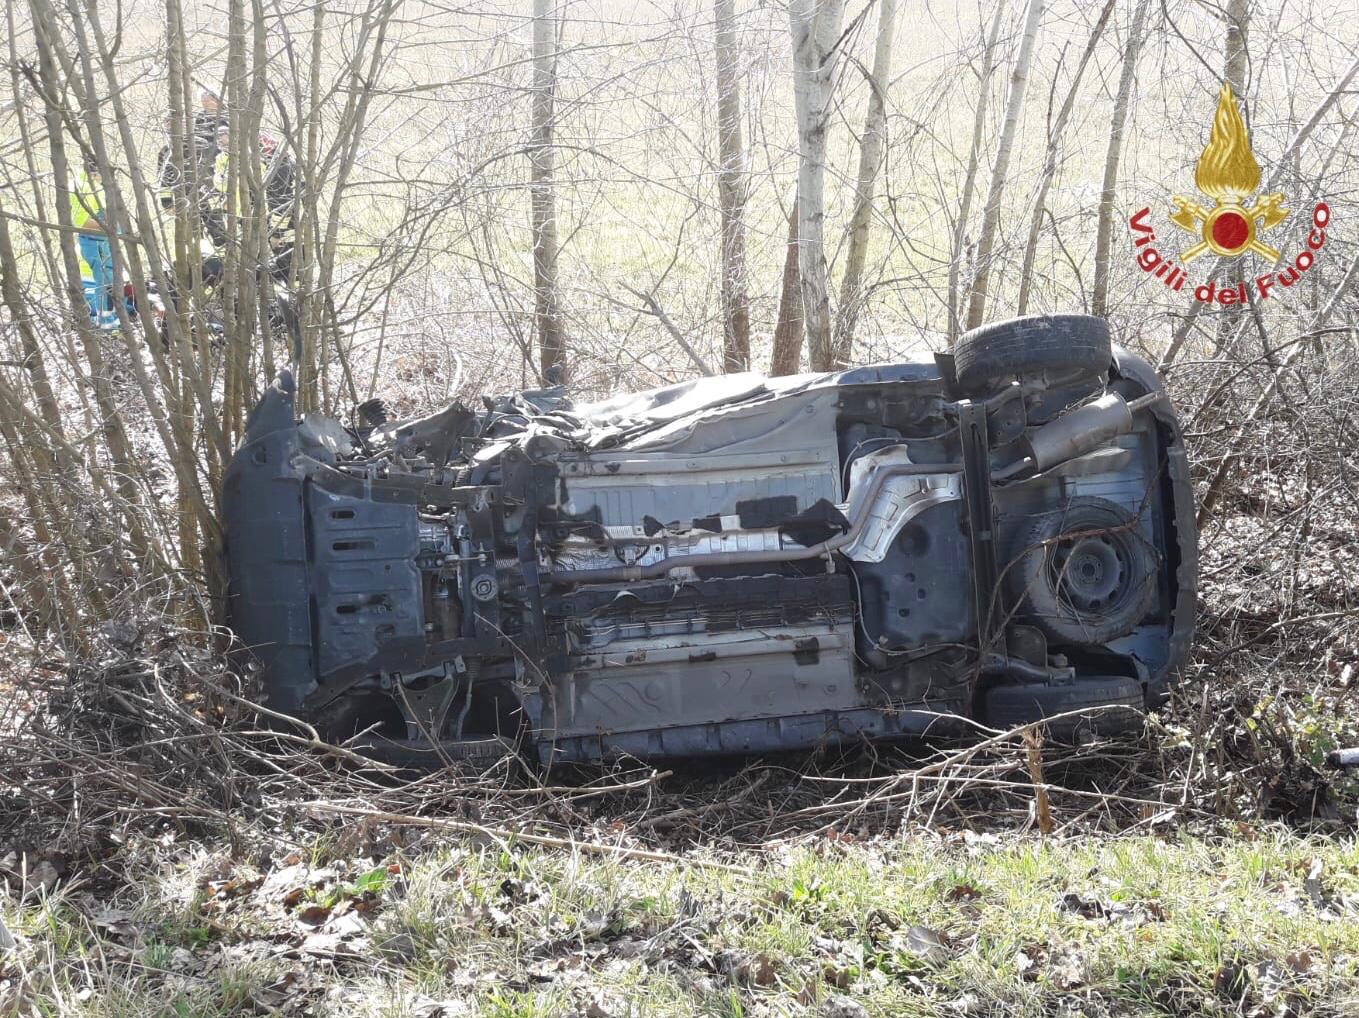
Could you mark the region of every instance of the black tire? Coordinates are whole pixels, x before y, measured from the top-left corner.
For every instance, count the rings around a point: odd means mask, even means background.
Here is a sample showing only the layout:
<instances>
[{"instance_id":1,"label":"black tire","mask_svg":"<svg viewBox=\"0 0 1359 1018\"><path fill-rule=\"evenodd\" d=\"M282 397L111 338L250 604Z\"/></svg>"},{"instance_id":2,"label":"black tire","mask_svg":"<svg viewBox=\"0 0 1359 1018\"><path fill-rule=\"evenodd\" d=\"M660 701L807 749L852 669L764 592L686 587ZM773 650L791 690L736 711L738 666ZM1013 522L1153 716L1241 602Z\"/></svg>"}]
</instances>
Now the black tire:
<instances>
[{"instance_id":1,"label":"black tire","mask_svg":"<svg viewBox=\"0 0 1359 1018\"><path fill-rule=\"evenodd\" d=\"M1143 720L1139 713L1146 708L1143 685L1135 679L1116 676L1099 676L1078 679L1068 684L1002 684L991 687L985 694L983 708L985 723L994 729L1005 730L1064 713L1091 709L1089 715L1077 715L1048 724L1048 735L1060 741L1073 741L1083 735L1105 735L1139 730ZM1104 707L1126 707L1134 710L1092 710Z\"/></svg>"},{"instance_id":2,"label":"black tire","mask_svg":"<svg viewBox=\"0 0 1359 1018\"><path fill-rule=\"evenodd\" d=\"M954 350L954 361L957 380L961 389L970 395L981 395L995 388L996 384L1020 374L1043 372L1079 377L1099 375L1107 372L1112 361L1112 345L1108 323L1102 318L1079 314L1025 316L975 328L959 337Z\"/></svg>"},{"instance_id":3,"label":"black tire","mask_svg":"<svg viewBox=\"0 0 1359 1018\"><path fill-rule=\"evenodd\" d=\"M323 740L333 745L341 745L362 732L369 732L371 736L392 740L404 738L406 730L404 719L396 702L387 694L375 691L361 690L343 695L320 710L312 720L315 728Z\"/></svg>"},{"instance_id":4,"label":"black tire","mask_svg":"<svg viewBox=\"0 0 1359 1018\"><path fill-rule=\"evenodd\" d=\"M1053 510L1036 515L1015 535L1011 563L1004 572L1003 585L1011 604L1017 605L1019 614L1057 644L1100 645L1127 634L1149 613L1156 597L1158 564L1156 554L1141 532L1134 516L1120 505L1099 497L1077 496Z\"/></svg>"},{"instance_id":5,"label":"black tire","mask_svg":"<svg viewBox=\"0 0 1359 1018\"><path fill-rule=\"evenodd\" d=\"M424 769L436 769L442 767L445 762L487 766L510 756L519 756L519 746L511 739L487 736L471 738L460 742L444 741L437 748L431 745L389 741L380 738L361 741L354 744L355 751L391 765Z\"/></svg>"}]
</instances>

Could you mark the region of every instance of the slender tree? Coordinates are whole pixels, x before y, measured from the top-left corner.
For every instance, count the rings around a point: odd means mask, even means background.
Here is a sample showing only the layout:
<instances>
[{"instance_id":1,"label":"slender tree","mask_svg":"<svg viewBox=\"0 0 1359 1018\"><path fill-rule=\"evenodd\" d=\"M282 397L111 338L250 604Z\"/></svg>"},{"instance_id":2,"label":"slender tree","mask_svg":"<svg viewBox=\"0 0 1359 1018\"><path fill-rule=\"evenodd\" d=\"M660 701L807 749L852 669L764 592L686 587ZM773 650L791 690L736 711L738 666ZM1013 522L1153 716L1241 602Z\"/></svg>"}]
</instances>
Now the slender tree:
<instances>
[{"instance_id":1,"label":"slender tree","mask_svg":"<svg viewBox=\"0 0 1359 1018\"><path fill-rule=\"evenodd\" d=\"M720 261L724 335L723 362L725 371L741 371L750 368L749 310L747 293L744 212L747 191L744 148L742 143L740 88L740 57L735 24L735 0L714 0L718 146L719 150L718 190L721 227Z\"/></svg>"},{"instance_id":2,"label":"slender tree","mask_svg":"<svg viewBox=\"0 0 1359 1018\"><path fill-rule=\"evenodd\" d=\"M1248 95L1249 75L1250 70L1249 37L1251 10L1250 0L1228 0L1224 14L1226 25L1226 39L1224 49L1224 78L1230 85L1235 95L1243 98Z\"/></svg>"},{"instance_id":3,"label":"slender tree","mask_svg":"<svg viewBox=\"0 0 1359 1018\"><path fill-rule=\"evenodd\" d=\"M1001 207L1019 121L1022 113L1034 47L1044 6L1043 0L1029 0L1022 33L1011 76L1004 118L983 215L983 219L977 247L977 272L972 285L967 323L969 329L979 326L984 319L996 237L999 225Z\"/></svg>"},{"instance_id":4,"label":"slender tree","mask_svg":"<svg viewBox=\"0 0 1359 1018\"><path fill-rule=\"evenodd\" d=\"M841 43L844 0L790 0L789 18L793 47L793 85L799 144L798 207L798 256L804 330L813 371L827 371L834 366L824 236L824 183L831 102Z\"/></svg>"},{"instance_id":5,"label":"slender tree","mask_svg":"<svg viewBox=\"0 0 1359 1018\"><path fill-rule=\"evenodd\" d=\"M1093 288L1091 302L1091 313L1100 317L1107 314L1111 250L1120 162L1131 95L1150 0L1140 0L1133 17L1124 51L1124 58L1110 123L1098 216Z\"/></svg>"},{"instance_id":6,"label":"slender tree","mask_svg":"<svg viewBox=\"0 0 1359 1018\"><path fill-rule=\"evenodd\" d=\"M564 369L565 337L560 317L557 282L558 239L555 201L554 112L557 83L556 52L558 23L553 0L534 0L533 31L533 71L530 156L531 180L531 209L535 303L541 373L545 380L550 371Z\"/></svg>"},{"instance_id":7,"label":"slender tree","mask_svg":"<svg viewBox=\"0 0 1359 1018\"><path fill-rule=\"evenodd\" d=\"M1032 213L1022 268L1019 277L1020 288L1015 311L1019 315L1027 314L1033 283L1033 274L1043 219L1047 206L1047 197L1055 175L1065 129L1075 106L1075 102L1088 64L1111 16L1116 0L1107 0L1088 39L1074 73L1064 100L1056 116L1049 126L1047 152Z\"/></svg>"},{"instance_id":8,"label":"slender tree","mask_svg":"<svg viewBox=\"0 0 1359 1018\"><path fill-rule=\"evenodd\" d=\"M997 0L991 23L984 37L981 69L979 74L978 93L966 171L958 203L958 210L953 232L947 286L949 341L951 346L961 331L960 294L960 277L965 251L967 231L976 184L990 95L990 83L996 64L995 56L1002 17L1005 7L1003 0Z\"/></svg>"},{"instance_id":9,"label":"slender tree","mask_svg":"<svg viewBox=\"0 0 1359 1018\"><path fill-rule=\"evenodd\" d=\"M862 279L874 209L873 195L884 153L887 117L887 88L890 80L897 13L897 0L878 0L879 17L872 68L868 75L869 96L860 148L854 203L849 225L846 260L835 324L834 361L835 365L847 365L851 358L855 330L863 300Z\"/></svg>"},{"instance_id":10,"label":"slender tree","mask_svg":"<svg viewBox=\"0 0 1359 1018\"><path fill-rule=\"evenodd\" d=\"M798 264L798 199L795 192L788 218L788 230L781 281L780 295L771 358L770 374L776 376L796 374L800 371L803 334L802 308Z\"/></svg>"},{"instance_id":11,"label":"slender tree","mask_svg":"<svg viewBox=\"0 0 1359 1018\"><path fill-rule=\"evenodd\" d=\"M1224 59L1223 76L1234 94L1245 107L1243 113L1249 126L1248 84L1249 70L1249 36L1251 8L1249 0L1228 0L1223 15L1225 24ZM1234 348L1244 332L1242 328L1250 314L1249 305L1235 305L1221 308L1216 317L1215 355L1220 355L1225 348Z\"/></svg>"}]
</instances>

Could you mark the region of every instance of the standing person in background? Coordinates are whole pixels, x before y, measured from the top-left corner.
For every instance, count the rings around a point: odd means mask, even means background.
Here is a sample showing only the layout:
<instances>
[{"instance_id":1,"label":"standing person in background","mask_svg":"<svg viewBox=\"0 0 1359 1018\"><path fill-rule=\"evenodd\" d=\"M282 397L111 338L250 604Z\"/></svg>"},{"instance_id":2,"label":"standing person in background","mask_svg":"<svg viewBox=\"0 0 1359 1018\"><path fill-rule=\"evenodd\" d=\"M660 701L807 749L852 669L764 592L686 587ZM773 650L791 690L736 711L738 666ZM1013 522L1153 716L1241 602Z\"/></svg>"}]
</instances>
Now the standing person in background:
<instances>
[{"instance_id":1,"label":"standing person in background","mask_svg":"<svg viewBox=\"0 0 1359 1018\"><path fill-rule=\"evenodd\" d=\"M159 203L176 217L176 229L180 228L181 218L191 208L197 208L202 226L202 237L190 232L186 240L200 258L203 281L210 287L215 286L222 275L222 261L214 252L220 243L221 230L214 215L213 165L216 141L203 138L197 131L197 124L185 139L182 155L177 166L172 157L176 116L175 111L167 111L164 122L167 138L158 155Z\"/></svg>"},{"instance_id":2,"label":"standing person in background","mask_svg":"<svg viewBox=\"0 0 1359 1018\"><path fill-rule=\"evenodd\" d=\"M112 303L112 291L114 280L111 248L104 229L105 217L102 201L102 179L97 167L88 161L71 188L70 199L72 222L81 231L78 238L83 289L92 321L101 329L115 329L118 325L118 319Z\"/></svg>"},{"instance_id":3,"label":"standing person in background","mask_svg":"<svg viewBox=\"0 0 1359 1018\"><path fill-rule=\"evenodd\" d=\"M267 271L281 282L288 276L293 251L297 177L295 163L281 150L275 137L267 132L259 135L261 159L260 178L264 184L264 208L255 211L265 217L265 226L271 253ZM215 218L222 224L220 241L214 234L214 240L220 247L225 238L225 227L230 218L244 211L236 206L242 195L230 193L231 165L230 137L227 127L220 127L217 136L217 153L214 164L213 183Z\"/></svg>"},{"instance_id":4,"label":"standing person in background","mask_svg":"<svg viewBox=\"0 0 1359 1018\"><path fill-rule=\"evenodd\" d=\"M212 141L203 139L195 130L185 141L184 149L177 167L173 158L173 137L175 114L171 111L166 113L164 122L166 141L158 155L159 201L165 209L174 209L179 201L201 201L202 194L211 184ZM190 176L196 173L199 194L190 194L193 184Z\"/></svg>"},{"instance_id":5,"label":"standing person in background","mask_svg":"<svg viewBox=\"0 0 1359 1018\"><path fill-rule=\"evenodd\" d=\"M205 87L200 93L200 109L195 113L193 133L206 145L211 146L219 129L228 124L228 116L218 95Z\"/></svg>"},{"instance_id":6,"label":"standing person in background","mask_svg":"<svg viewBox=\"0 0 1359 1018\"><path fill-rule=\"evenodd\" d=\"M216 249L223 247L226 241L226 217L228 213L228 192L230 161L230 138L229 127L223 123L216 128L211 169L208 179L210 183L204 202L204 227Z\"/></svg>"},{"instance_id":7,"label":"standing person in background","mask_svg":"<svg viewBox=\"0 0 1359 1018\"><path fill-rule=\"evenodd\" d=\"M220 99L213 91L205 88L200 94L200 109L195 113L193 125L194 143L200 189L200 207L206 218L207 206L213 193L216 159L219 153L219 145L224 147L229 128L228 117ZM220 246L221 242L214 239L214 243Z\"/></svg>"},{"instance_id":8,"label":"standing person in background","mask_svg":"<svg viewBox=\"0 0 1359 1018\"><path fill-rule=\"evenodd\" d=\"M271 251L270 273L281 281L286 280L289 272L294 244L297 176L294 162L278 144L277 139L269 133L262 133L259 140L263 164L262 169L268 218L268 234Z\"/></svg>"}]
</instances>

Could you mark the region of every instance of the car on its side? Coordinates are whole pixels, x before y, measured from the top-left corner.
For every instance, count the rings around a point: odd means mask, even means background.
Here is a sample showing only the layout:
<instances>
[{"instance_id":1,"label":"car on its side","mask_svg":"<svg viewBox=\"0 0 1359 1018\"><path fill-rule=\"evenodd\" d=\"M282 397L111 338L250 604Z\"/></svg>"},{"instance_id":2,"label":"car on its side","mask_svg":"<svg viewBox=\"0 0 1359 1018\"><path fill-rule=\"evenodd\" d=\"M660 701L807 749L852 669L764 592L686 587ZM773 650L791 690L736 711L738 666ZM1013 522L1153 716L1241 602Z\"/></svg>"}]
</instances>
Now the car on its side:
<instances>
[{"instance_id":1,"label":"car on its side","mask_svg":"<svg viewBox=\"0 0 1359 1018\"><path fill-rule=\"evenodd\" d=\"M447 407L422 418L346 426L331 418L295 415L292 376L283 372L256 408L227 475L223 510L230 578L229 622L261 666L272 707L313 720L331 740L350 738L396 758L500 753L511 740L544 762L758 752L921 734L959 716L997 728L1053 716L1052 731L1066 738L1138 723L1136 712L1098 709L1154 705L1186 658L1195 612L1196 528L1187 461L1177 417L1149 364L1112 344L1107 322L1084 315L1050 315L1003 321L964 334L950 357L779 378L734 373L578 405L559 386Z\"/></svg>"}]
</instances>

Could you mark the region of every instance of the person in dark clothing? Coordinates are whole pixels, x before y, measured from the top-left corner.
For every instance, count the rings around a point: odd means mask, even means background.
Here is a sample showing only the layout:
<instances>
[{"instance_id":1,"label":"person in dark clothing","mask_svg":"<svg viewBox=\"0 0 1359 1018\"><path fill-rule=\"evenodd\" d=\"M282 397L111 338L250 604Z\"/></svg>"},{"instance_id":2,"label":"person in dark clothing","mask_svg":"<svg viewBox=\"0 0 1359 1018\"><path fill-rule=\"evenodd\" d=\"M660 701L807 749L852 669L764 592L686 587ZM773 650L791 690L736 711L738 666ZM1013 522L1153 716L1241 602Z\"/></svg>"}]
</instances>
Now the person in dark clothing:
<instances>
[{"instance_id":1,"label":"person in dark clothing","mask_svg":"<svg viewBox=\"0 0 1359 1018\"><path fill-rule=\"evenodd\" d=\"M274 136L266 133L260 135L260 150L263 163L263 175L268 216L268 234L272 255L270 271L278 280L285 280L289 274L295 239L295 226L297 195L297 175L295 163L282 149Z\"/></svg>"},{"instance_id":2,"label":"person in dark clothing","mask_svg":"<svg viewBox=\"0 0 1359 1018\"><path fill-rule=\"evenodd\" d=\"M192 206L197 208L204 233L214 248L220 248L226 240L223 220L217 206L214 184L214 163L217 152L217 131L226 129L226 120L217 97L205 89L200 100L203 107L195 112L191 130L183 142L181 157L177 160L173 158L177 113L168 111L164 123L167 139L160 151L157 162L159 197L162 207L174 211L177 216ZM201 265L203 283L211 290L222 281L223 260L204 249ZM163 305L174 305L174 292L158 295ZM198 242L191 239L191 246Z\"/></svg>"},{"instance_id":3,"label":"person in dark clothing","mask_svg":"<svg viewBox=\"0 0 1359 1018\"><path fill-rule=\"evenodd\" d=\"M165 125L167 140L158 153L157 168L160 204L167 209L174 209L178 202L194 201L202 208L205 189L211 184L211 152L208 144L195 133L185 139L182 155L178 163L172 158L175 115L171 112L166 114ZM194 186L193 176L196 176L196 193L190 194Z\"/></svg>"},{"instance_id":4,"label":"person in dark clothing","mask_svg":"<svg viewBox=\"0 0 1359 1018\"><path fill-rule=\"evenodd\" d=\"M218 95L205 87L200 94L200 109L195 113L193 134L211 149L219 129L228 126L229 118ZM212 159L209 159L209 172Z\"/></svg>"}]
</instances>

